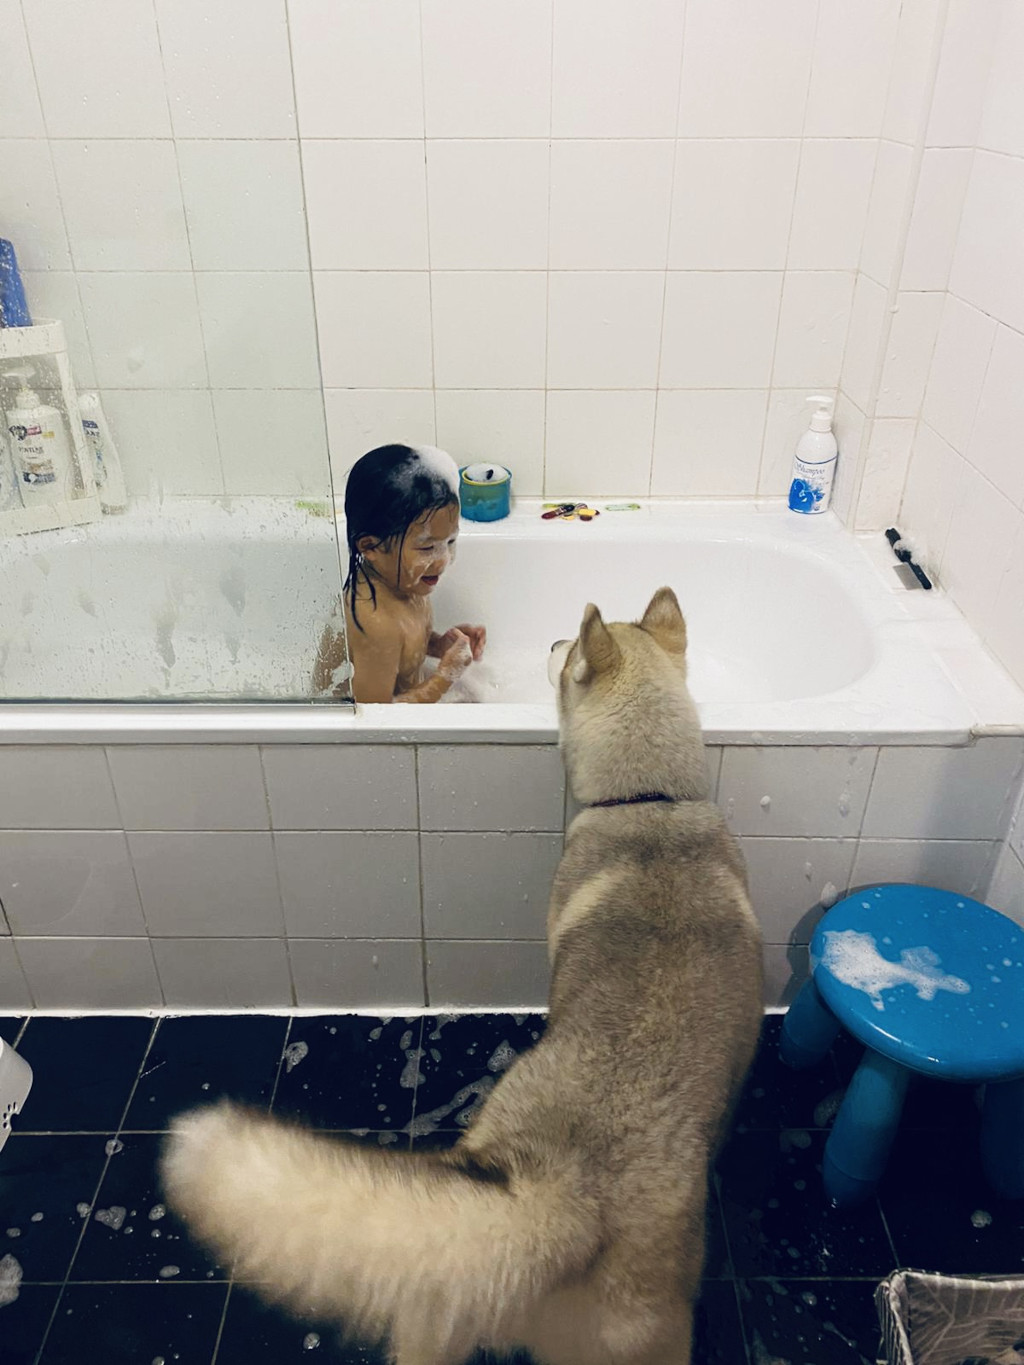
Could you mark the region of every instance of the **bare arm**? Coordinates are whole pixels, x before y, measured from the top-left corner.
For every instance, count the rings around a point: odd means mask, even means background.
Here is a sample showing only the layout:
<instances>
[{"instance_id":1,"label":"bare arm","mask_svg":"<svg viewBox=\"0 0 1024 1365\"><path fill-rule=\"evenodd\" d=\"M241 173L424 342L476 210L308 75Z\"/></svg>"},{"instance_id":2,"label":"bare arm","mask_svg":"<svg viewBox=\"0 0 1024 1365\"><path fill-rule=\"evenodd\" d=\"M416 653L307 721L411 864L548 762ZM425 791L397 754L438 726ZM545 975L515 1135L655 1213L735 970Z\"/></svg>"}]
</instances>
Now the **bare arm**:
<instances>
[{"instance_id":1,"label":"bare arm","mask_svg":"<svg viewBox=\"0 0 1024 1365\"><path fill-rule=\"evenodd\" d=\"M472 650L469 640L456 629L447 633L444 639L450 641L441 656L438 668L433 676L415 687L393 697L395 702L410 704L436 703L448 690L472 660Z\"/></svg>"}]
</instances>

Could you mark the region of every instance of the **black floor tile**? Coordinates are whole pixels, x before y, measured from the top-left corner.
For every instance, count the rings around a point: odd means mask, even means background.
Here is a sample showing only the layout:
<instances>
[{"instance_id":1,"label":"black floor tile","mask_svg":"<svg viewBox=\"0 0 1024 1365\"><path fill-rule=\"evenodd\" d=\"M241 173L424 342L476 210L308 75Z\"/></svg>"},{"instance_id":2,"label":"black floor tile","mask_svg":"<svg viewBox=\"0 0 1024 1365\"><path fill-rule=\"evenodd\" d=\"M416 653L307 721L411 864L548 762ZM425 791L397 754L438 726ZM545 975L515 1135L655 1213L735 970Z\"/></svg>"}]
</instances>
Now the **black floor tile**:
<instances>
[{"instance_id":1,"label":"black floor tile","mask_svg":"<svg viewBox=\"0 0 1024 1365\"><path fill-rule=\"evenodd\" d=\"M155 1167L163 1137L153 1134L124 1134L122 1149L113 1153L97 1197L96 1204L69 1276L73 1281L155 1281L159 1279L197 1281L226 1279L227 1275L188 1234L176 1217L164 1208L164 1197Z\"/></svg>"},{"instance_id":2,"label":"black floor tile","mask_svg":"<svg viewBox=\"0 0 1024 1365\"><path fill-rule=\"evenodd\" d=\"M765 1018L757 1054L735 1114L734 1125L737 1130L823 1127L829 1120L841 1093L835 1066L828 1056L816 1067L798 1071L783 1064L777 1053L783 1016L773 1015Z\"/></svg>"},{"instance_id":3,"label":"black floor tile","mask_svg":"<svg viewBox=\"0 0 1024 1365\"><path fill-rule=\"evenodd\" d=\"M418 1069L421 1020L395 1018L385 1021L359 1016L327 1016L293 1019L273 1112L297 1118L316 1128L341 1130L364 1129L400 1129L409 1124Z\"/></svg>"},{"instance_id":4,"label":"black floor tile","mask_svg":"<svg viewBox=\"0 0 1024 1365\"><path fill-rule=\"evenodd\" d=\"M288 1361L305 1362L323 1360L330 1365L386 1365L387 1356L381 1351L361 1344L341 1342L337 1326L294 1317L276 1307L265 1304L250 1290L235 1286L232 1290L215 1365L287 1365Z\"/></svg>"},{"instance_id":5,"label":"black floor tile","mask_svg":"<svg viewBox=\"0 0 1024 1365\"><path fill-rule=\"evenodd\" d=\"M106 1161L105 1139L100 1135L27 1136L13 1133L0 1153L0 1257L12 1253L20 1263L25 1281L63 1281L78 1241L85 1212L89 1210Z\"/></svg>"},{"instance_id":6,"label":"black floor tile","mask_svg":"<svg viewBox=\"0 0 1024 1365\"><path fill-rule=\"evenodd\" d=\"M0 1308L0 1358L4 1365L34 1365L53 1313L60 1290L59 1286L21 1284L17 1299Z\"/></svg>"},{"instance_id":7,"label":"black floor tile","mask_svg":"<svg viewBox=\"0 0 1024 1365\"><path fill-rule=\"evenodd\" d=\"M1024 1200L1011 1201L999 1198L989 1188L982 1172L976 1134L962 1131L933 1132L901 1129L878 1194L901 1265L946 1274L1020 1275L1024 1266Z\"/></svg>"},{"instance_id":8,"label":"black floor tile","mask_svg":"<svg viewBox=\"0 0 1024 1365\"><path fill-rule=\"evenodd\" d=\"M692 1365L741 1365L747 1358L734 1285L729 1282L705 1281L694 1315Z\"/></svg>"},{"instance_id":9,"label":"black floor tile","mask_svg":"<svg viewBox=\"0 0 1024 1365\"><path fill-rule=\"evenodd\" d=\"M20 1017L4 1016L0 1018L0 1039L12 1045L14 1044L24 1020Z\"/></svg>"},{"instance_id":10,"label":"black floor tile","mask_svg":"<svg viewBox=\"0 0 1024 1365\"><path fill-rule=\"evenodd\" d=\"M244 1015L236 1016L189 1016L163 1019L159 1024L123 1126L127 1130L164 1130L173 1116L192 1106L227 1097L264 1108L269 1106L280 1061L288 1020L283 1017Z\"/></svg>"},{"instance_id":11,"label":"black floor tile","mask_svg":"<svg viewBox=\"0 0 1024 1365\"><path fill-rule=\"evenodd\" d=\"M871 1365L878 1357L880 1333L873 1302L875 1280L772 1280L742 1281L739 1286L743 1317L754 1363L784 1361L791 1365Z\"/></svg>"},{"instance_id":12,"label":"black floor tile","mask_svg":"<svg viewBox=\"0 0 1024 1365\"><path fill-rule=\"evenodd\" d=\"M22 1131L49 1132L114 1132L118 1127L153 1028L153 1020L143 1018L90 1016L76 1019L32 1018L19 1044L19 1052L33 1068L33 1087L19 1123Z\"/></svg>"},{"instance_id":13,"label":"black floor tile","mask_svg":"<svg viewBox=\"0 0 1024 1365\"><path fill-rule=\"evenodd\" d=\"M980 1126L980 1098L983 1091L974 1086L950 1083L925 1077L913 1076L909 1087L901 1120L901 1128L920 1128L942 1131L957 1129L977 1134Z\"/></svg>"},{"instance_id":14,"label":"black floor tile","mask_svg":"<svg viewBox=\"0 0 1024 1365\"><path fill-rule=\"evenodd\" d=\"M820 1167L826 1132L795 1129L778 1132L752 1132L734 1135L719 1160L722 1209L737 1276L882 1276L892 1269L893 1254L876 1201L843 1213L828 1207L823 1194Z\"/></svg>"},{"instance_id":15,"label":"black floor tile","mask_svg":"<svg viewBox=\"0 0 1024 1365\"><path fill-rule=\"evenodd\" d=\"M160 1358L168 1365L210 1365L220 1328L227 1289L225 1284L134 1284L128 1285L78 1284L65 1287L39 1365L146 1365Z\"/></svg>"},{"instance_id":16,"label":"black floor tile","mask_svg":"<svg viewBox=\"0 0 1024 1365\"><path fill-rule=\"evenodd\" d=\"M425 1019L420 1069L422 1078L416 1090L416 1114L413 1126L414 1135L429 1133L439 1128L459 1128L468 1124L498 1078L517 1056L533 1047L542 1035L546 1021L542 1015L493 1014L487 1015L440 1016Z\"/></svg>"}]
</instances>

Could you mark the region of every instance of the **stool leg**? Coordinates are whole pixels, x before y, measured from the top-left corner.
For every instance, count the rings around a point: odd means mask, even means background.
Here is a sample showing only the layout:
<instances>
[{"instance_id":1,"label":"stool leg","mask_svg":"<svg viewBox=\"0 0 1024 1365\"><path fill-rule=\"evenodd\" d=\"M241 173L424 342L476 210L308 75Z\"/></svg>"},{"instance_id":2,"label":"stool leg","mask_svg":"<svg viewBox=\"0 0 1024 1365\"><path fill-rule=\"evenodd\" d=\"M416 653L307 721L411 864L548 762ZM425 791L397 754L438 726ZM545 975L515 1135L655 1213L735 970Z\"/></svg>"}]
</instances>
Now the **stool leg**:
<instances>
[{"instance_id":1,"label":"stool leg","mask_svg":"<svg viewBox=\"0 0 1024 1365\"><path fill-rule=\"evenodd\" d=\"M849 1207L861 1202L873 1193L884 1170L900 1118L909 1077L907 1069L868 1049L865 1054L845 1096L826 1146L823 1167L825 1193L834 1207Z\"/></svg>"},{"instance_id":2,"label":"stool leg","mask_svg":"<svg viewBox=\"0 0 1024 1365\"><path fill-rule=\"evenodd\" d=\"M1009 1082L991 1083L986 1087L983 1109L981 1135L981 1151L984 1170L989 1183L998 1194L1011 1199L1024 1198L1024 1078Z\"/></svg>"},{"instance_id":3,"label":"stool leg","mask_svg":"<svg viewBox=\"0 0 1024 1365\"><path fill-rule=\"evenodd\" d=\"M780 1056L783 1062L794 1069L801 1069L815 1065L826 1056L840 1029L840 1024L822 1000L813 979L809 979L803 986L784 1017L780 1039Z\"/></svg>"}]
</instances>

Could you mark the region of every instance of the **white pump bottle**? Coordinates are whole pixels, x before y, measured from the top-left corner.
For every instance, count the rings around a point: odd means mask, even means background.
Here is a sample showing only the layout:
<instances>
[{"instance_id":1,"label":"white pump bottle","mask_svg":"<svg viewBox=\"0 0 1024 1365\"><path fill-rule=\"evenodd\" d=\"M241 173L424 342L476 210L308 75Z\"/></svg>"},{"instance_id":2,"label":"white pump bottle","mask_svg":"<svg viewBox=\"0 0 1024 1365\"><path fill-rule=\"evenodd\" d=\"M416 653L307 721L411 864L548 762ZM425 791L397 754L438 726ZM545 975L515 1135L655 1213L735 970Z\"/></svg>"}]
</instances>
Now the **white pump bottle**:
<instances>
[{"instance_id":1,"label":"white pump bottle","mask_svg":"<svg viewBox=\"0 0 1024 1365\"><path fill-rule=\"evenodd\" d=\"M833 400L828 396L816 395L805 400L816 405L808 428L796 446L791 485L789 491L789 509L802 514L813 515L825 512L829 507L837 463L838 447L832 427L832 412Z\"/></svg>"},{"instance_id":2,"label":"white pump bottle","mask_svg":"<svg viewBox=\"0 0 1024 1365\"><path fill-rule=\"evenodd\" d=\"M34 371L27 364L5 372L5 378L17 379L20 386L11 406L6 407L5 424L22 501L25 507L61 502L72 496L74 479L72 451L64 418L58 409L45 403L28 385Z\"/></svg>"}]
</instances>

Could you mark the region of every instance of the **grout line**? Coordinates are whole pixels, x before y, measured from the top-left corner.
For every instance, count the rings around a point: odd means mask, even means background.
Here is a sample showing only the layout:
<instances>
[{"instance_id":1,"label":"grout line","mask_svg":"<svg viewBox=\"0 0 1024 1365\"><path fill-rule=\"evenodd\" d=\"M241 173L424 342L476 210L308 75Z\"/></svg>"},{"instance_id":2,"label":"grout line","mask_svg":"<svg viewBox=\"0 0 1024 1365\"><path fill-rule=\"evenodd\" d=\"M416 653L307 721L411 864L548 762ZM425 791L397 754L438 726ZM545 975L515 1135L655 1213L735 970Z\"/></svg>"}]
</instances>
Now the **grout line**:
<instances>
[{"instance_id":1,"label":"grout line","mask_svg":"<svg viewBox=\"0 0 1024 1365\"><path fill-rule=\"evenodd\" d=\"M233 1272L227 1283L227 1290L211 1358L210 1365L216 1365L233 1290L235 1286Z\"/></svg>"},{"instance_id":2,"label":"grout line","mask_svg":"<svg viewBox=\"0 0 1024 1365\"><path fill-rule=\"evenodd\" d=\"M417 1081L413 1088L411 1113L409 1121L408 1150L413 1150L414 1132L414 1122L417 1114L419 1082ZM416 1045L417 1049L420 1054L420 1063L422 1063L423 1046L426 1016L419 1019L419 1033Z\"/></svg>"},{"instance_id":3,"label":"grout line","mask_svg":"<svg viewBox=\"0 0 1024 1365\"><path fill-rule=\"evenodd\" d=\"M413 747L414 778L416 813L417 865L422 981L424 1006L429 1007L429 986L425 913L423 862L423 839L420 790L420 753L421 745L417 744Z\"/></svg>"},{"instance_id":4,"label":"grout line","mask_svg":"<svg viewBox=\"0 0 1024 1365\"><path fill-rule=\"evenodd\" d=\"M549 81L547 151L546 255L545 272L545 319L541 448L541 485L544 495L550 495L548 469L548 449L549 365L551 306L551 252L553 149L553 106L555 59L555 7L553 2L550 7L549 50Z\"/></svg>"},{"instance_id":5,"label":"grout line","mask_svg":"<svg viewBox=\"0 0 1024 1365\"><path fill-rule=\"evenodd\" d=\"M427 255L428 311L430 326L431 377L430 389L433 418L433 432L431 440L434 445L438 444L437 421L437 395L435 345L435 321L433 295L433 276L430 211L429 171L427 149L425 74L423 7L422 0L418 0L417 13L419 48L420 98L422 126L422 138L410 140L422 142L425 230Z\"/></svg>"},{"instance_id":6,"label":"grout line","mask_svg":"<svg viewBox=\"0 0 1024 1365\"><path fill-rule=\"evenodd\" d=\"M296 1016L290 1013L281 1044L281 1053L279 1057L270 1099L267 1112L272 1113L276 1099L284 1061L285 1052L289 1043L292 1026Z\"/></svg>"}]
</instances>

